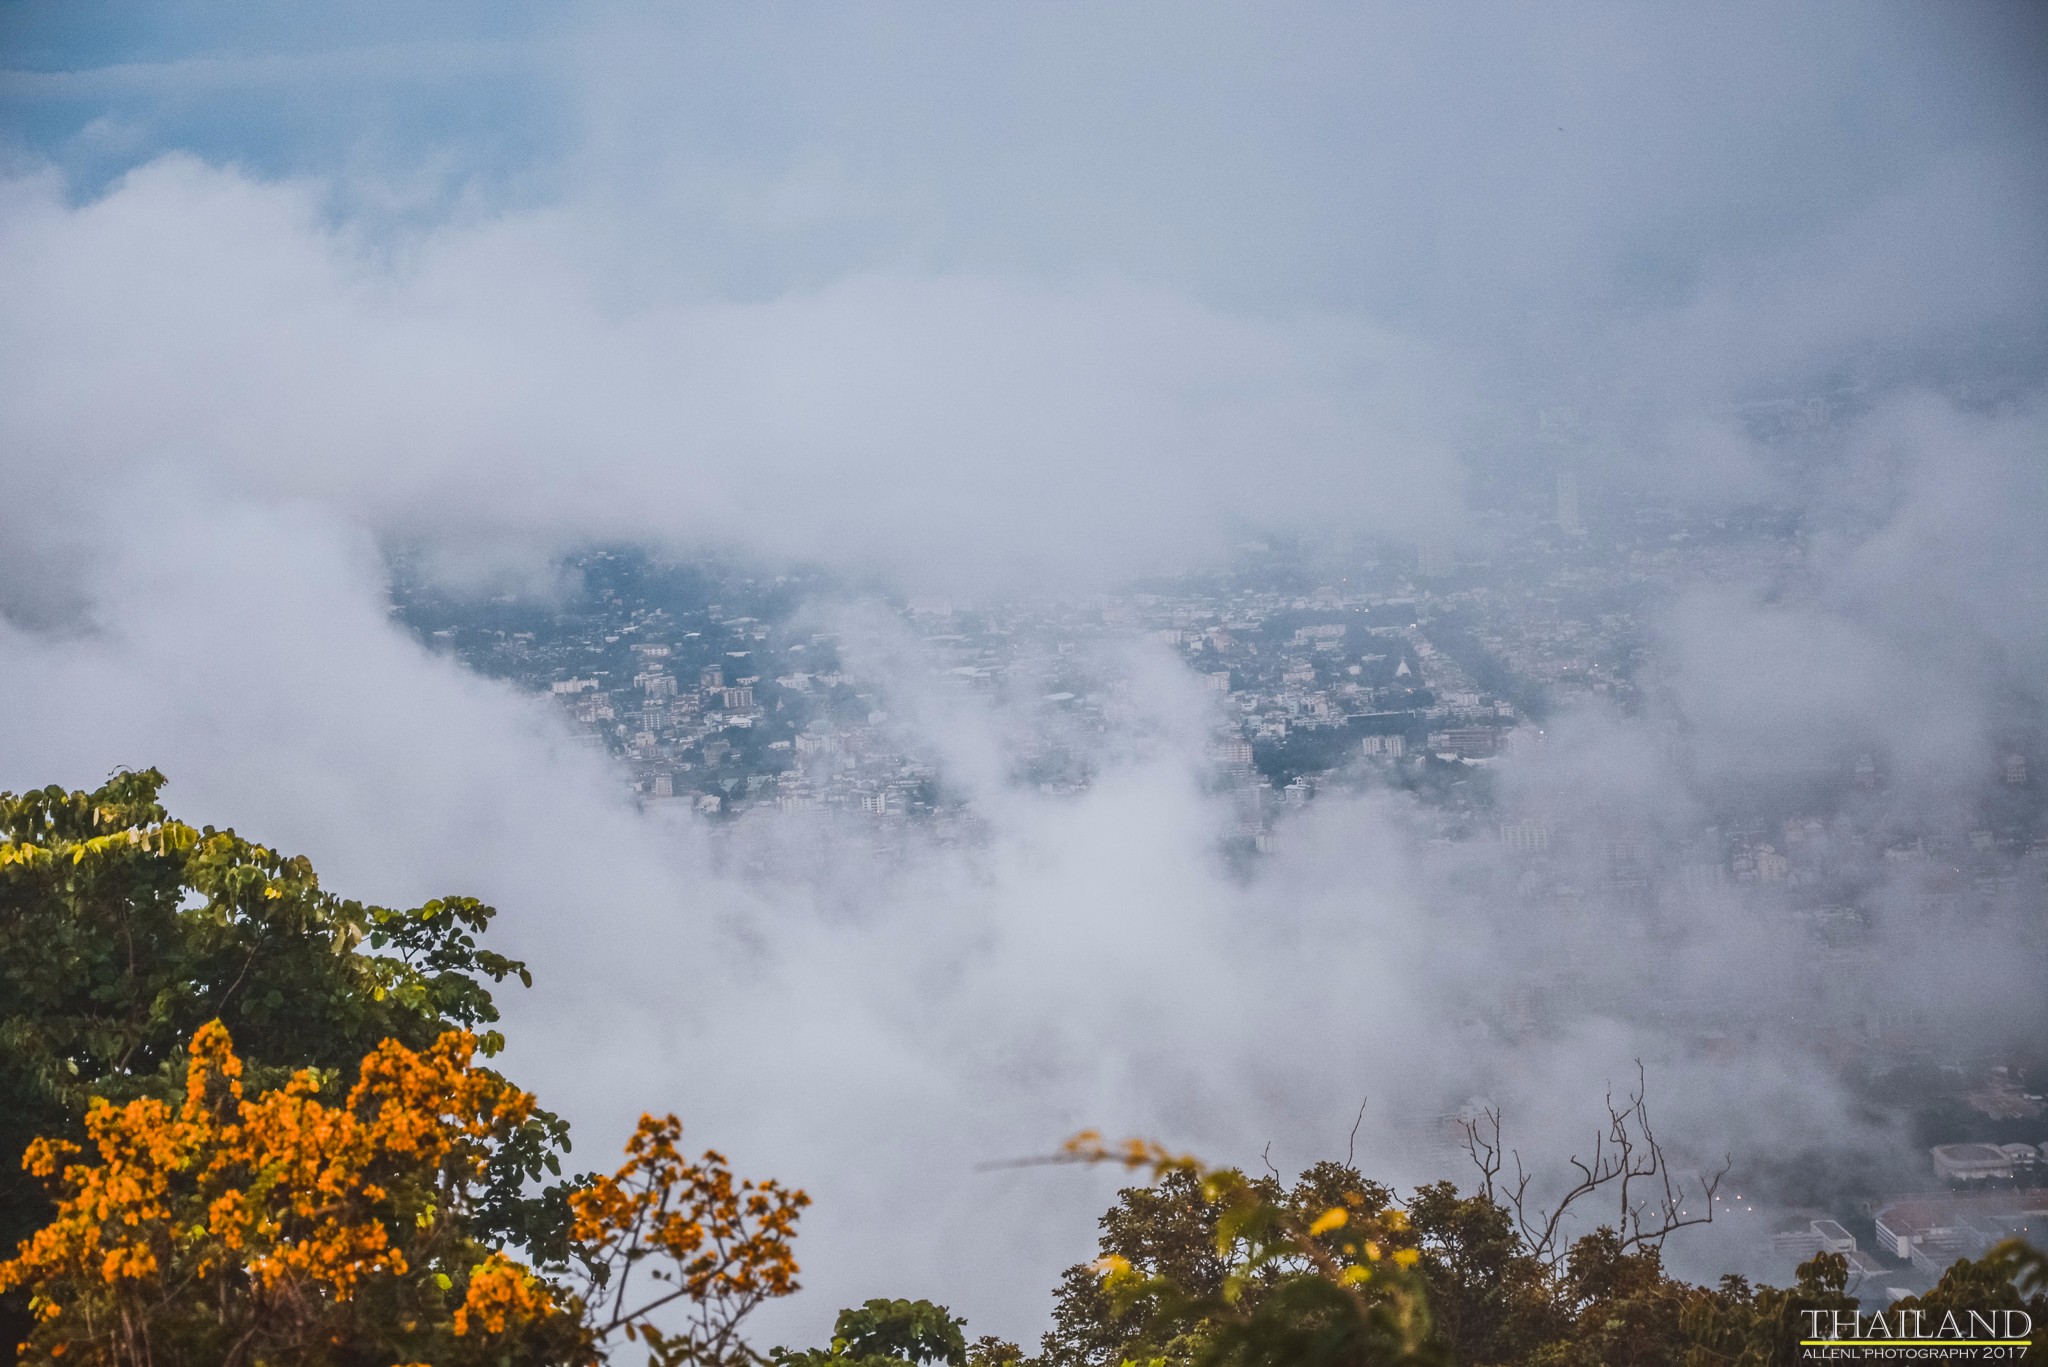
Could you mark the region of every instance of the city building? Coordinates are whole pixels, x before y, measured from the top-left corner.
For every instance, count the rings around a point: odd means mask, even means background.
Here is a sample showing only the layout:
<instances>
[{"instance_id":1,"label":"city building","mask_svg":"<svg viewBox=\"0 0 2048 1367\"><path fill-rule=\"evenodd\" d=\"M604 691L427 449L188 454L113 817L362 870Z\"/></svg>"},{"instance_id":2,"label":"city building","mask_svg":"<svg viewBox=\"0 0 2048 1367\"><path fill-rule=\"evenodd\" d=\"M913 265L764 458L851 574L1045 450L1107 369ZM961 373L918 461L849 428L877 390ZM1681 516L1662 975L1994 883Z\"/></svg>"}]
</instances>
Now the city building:
<instances>
[{"instance_id":1,"label":"city building","mask_svg":"<svg viewBox=\"0 0 2048 1367\"><path fill-rule=\"evenodd\" d=\"M1974 1195L1921 1196L1901 1198L1882 1205L1874 1213L1874 1226L1879 1247L1894 1257L1909 1260L1926 1275L1939 1276L1955 1259L1980 1257L1995 1244L2016 1237L2037 1241L2048 1228L2048 1192L2012 1190Z\"/></svg>"},{"instance_id":2,"label":"city building","mask_svg":"<svg viewBox=\"0 0 2048 1367\"><path fill-rule=\"evenodd\" d=\"M1430 733L1427 746L1432 752L1447 753L1464 759L1491 758L1497 753L1499 745L1499 733L1491 727L1461 727Z\"/></svg>"},{"instance_id":3,"label":"city building","mask_svg":"<svg viewBox=\"0 0 2048 1367\"><path fill-rule=\"evenodd\" d=\"M1847 1255L1858 1251L1858 1241L1843 1226L1823 1212L1809 1209L1785 1212L1774 1220L1767 1241L1772 1252L1779 1256L1805 1260L1823 1252Z\"/></svg>"},{"instance_id":4,"label":"city building","mask_svg":"<svg viewBox=\"0 0 2048 1367\"><path fill-rule=\"evenodd\" d=\"M2011 1159L1999 1146L1980 1143L1959 1143L1935 1146L1930 1152L1937 1177L1953 1184L1978 1184L1996 1181L2011 1181L2014 1175Z\"/></svg>"}]
</instances>

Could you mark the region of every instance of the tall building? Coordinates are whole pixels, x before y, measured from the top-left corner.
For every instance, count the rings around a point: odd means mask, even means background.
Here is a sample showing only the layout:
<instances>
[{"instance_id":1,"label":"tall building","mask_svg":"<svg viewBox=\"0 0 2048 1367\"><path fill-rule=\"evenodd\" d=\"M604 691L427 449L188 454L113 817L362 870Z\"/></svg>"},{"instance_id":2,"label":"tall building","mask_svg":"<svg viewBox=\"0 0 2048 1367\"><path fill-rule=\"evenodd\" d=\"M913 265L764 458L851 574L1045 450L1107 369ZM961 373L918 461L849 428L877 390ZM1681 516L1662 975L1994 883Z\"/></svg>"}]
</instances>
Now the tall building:
<instances>
[{"instance_id":1,"label":"tall building","mask_svg":"<svg viewBox=\"0 0 2048 1367\"><path fill-rule=\"evenodd\" d=\"M1584 531L1580 511L1577 473L1569 468L1558 472L1555 483L1556 519L1560 531L1567 535L1579 535Z\"/></svg>"}]
</instances>

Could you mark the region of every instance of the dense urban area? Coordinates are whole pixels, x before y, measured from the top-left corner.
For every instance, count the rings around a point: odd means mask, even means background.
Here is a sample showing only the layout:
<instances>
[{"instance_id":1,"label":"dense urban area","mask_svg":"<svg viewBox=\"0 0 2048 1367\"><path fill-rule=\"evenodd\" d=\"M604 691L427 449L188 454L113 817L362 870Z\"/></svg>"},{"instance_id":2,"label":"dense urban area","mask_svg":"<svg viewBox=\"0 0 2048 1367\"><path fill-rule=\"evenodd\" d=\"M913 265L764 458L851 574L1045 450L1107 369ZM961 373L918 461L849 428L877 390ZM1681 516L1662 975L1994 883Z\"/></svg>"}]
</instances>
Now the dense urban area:
<instances>
[{"instance_id":1,"label":"dense urban area","mask_svg":"<svg viewBox=\"0 0 2048 1367\"><path fill-rule=\"evenodd\" d=\"M1432 843L1487 847L1515 904L1559 925L1559 948L1491 1000L1486 1027L1508 1036L1544 1029L1586 995L1592 970L1571 947L1619 925L1649 944L1703 907L1730 907L1781 928L1806 950L1776 1019L1651 982L1610 1004L1688 1036L1700 1050L1743 1050L1774 1030L1819 1049L1875 1114L1896 1115L1920 1155L1918 1176L1880 1169L1753 1172L1748 1186L1779 1198L1725 1194L1726 1220L1747 1221L1763 1267L1783 1272L1816 1249L1848 1254L1857 1277L1890 1288L1924 1287L1952 1260L2048 1222L2048 1120L2041 1058L2007 1047L1960 1046L1909 999L1885 992L1901 925L2006 944L2038 942L2048 901L2048 810L2042 802L2040 737L2021 727L1999 738L1970 815L1941 825L1889 802L1883 749L1843 752L1832 770L1703 783L1712 821L1677 833L1625 812L1500 798L1498 776L1534 747L1556 744L1545 722L1576 707L1638 713L1657 675L1645 621L1685 584L1797 576L1797 516L1768 507L1706 517L1601 490L1566 467L1535 497L1479 514L1454 538L1327 548L1248 542L1230 570L1157 578L1116 594L997 603L878 598L812 572L769 574L612 546L567 557L562 593L463 598L435 588L403 551L392 553L393 609L426 641L485 673L548 697L585 744L612 757L634 801L728 840L785 821L828 822L887 857L915 841L971 847L980 835L974 805L931 744L934 710L962 697L1006 718L1006 781L1055 798L1084 791L1100 764L1155 738L1161 661L1179 661L1175 685L1208 729L1206 782L1226 812L1215 853L1248 876L1289 838L1289 814L1333 792L1402 791ZM1486 1104L1479 1096L1405 1124L1413 1145L1450 1155Z\"/></svg>"}]
</instances>

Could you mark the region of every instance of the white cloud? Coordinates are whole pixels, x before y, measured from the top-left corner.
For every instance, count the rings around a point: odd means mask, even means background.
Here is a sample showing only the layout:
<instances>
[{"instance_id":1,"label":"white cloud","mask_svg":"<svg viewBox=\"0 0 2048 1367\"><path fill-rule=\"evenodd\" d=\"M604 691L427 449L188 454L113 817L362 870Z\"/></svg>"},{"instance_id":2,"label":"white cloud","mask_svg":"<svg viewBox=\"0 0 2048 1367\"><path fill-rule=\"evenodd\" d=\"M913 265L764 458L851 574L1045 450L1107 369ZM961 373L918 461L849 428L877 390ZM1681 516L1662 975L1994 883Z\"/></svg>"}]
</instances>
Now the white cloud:
<instances>
[{"instance_id":1,"label":"white cloud","mask_svg":"<svg viewBox=\"0 0 2048 1367\"><path fill-rule=\"evenodd\" d=\"M971 1170L1091 1125L1150 1132L1246 1162L1271 1138L1284 1165L1339 1152L1360 1094L1373 1095L1366 1159L1402 1179L1428 1174L1386 1143L1392 1119L1486 1091L1556 1151L1637 1053L1673 1080L1670 1133L1776 1153L1822 1136L1861 1145L1816 1062L1769 1023L1803 986L1789 934L1712 895L1640 913L1573 912L1483 845L1438 846L1393 797L1325 802L1283 827L1282 851L1247 881L1212 862L1222 812L1196 781L1206 717L1171 663L1134 659L1141 713L1083 798L1055 802L1003 782L1005 741L1038 720L923 690L916 653L871 620L846 624L900 717L971 783L992 835L975 854L921 847L900 867L798 833L773 878L734 872L691 827L643 819L541 707L424 652L387 620L376 537L419 536L450 565L544 571L551 550L598 536L818 561L970 593L1079 584L1203 556L1253 530L1433 526L1459 517L1464 455L1490 434L1520 451L1534 400L1584 403L1616 482L1727 504L1767 494L1805 506L1799 556L1781 575L1696 589L1663 622L1662 684L1647 721L1573 715L1504 779L1509 798L1584 834L1576 876L1597 885L1611 830L1695 834L1718 775L1881 745L1904 794L1943 814L2046 663L2039 414L1966 415L1931 399L1880 405L1840 442L1765 447L1728 416L1743 387L1823 371L1873 345L1932 349L2039 312L2034 97L1956 91L1975 50L1951 35L1914 50L1920 20L1861 7L1853 20L1709 13L1669 26L1591 10L1562 25L1506 9L1450 23L1380 11L1275 26L1241 11L1020 19L913 11L657 24L624 10L553 62L587 121L572 152L526 187L435 205L356 167L270 177L173 149L85 197L47 169L0 182L0 690L9 707L0 785L89 784L122 763L167 769L174 809L310 855L334 887L392 903L470 891L503 907L500 937L541 979L511 1000L517 1068L579 1120L579 1159L597 1165L640 1108L674 1109L747 1168L812 1186L801 1333L864 1295L936 1295L1002 1332L1028 1331L1058 1268L1084 1254L1108 1176ZM1673 1009L1740 1000L1760 1023L1724 1057L1636 1009L1659 993ZM199 72L224 90L349 83L374 55ZM1928 951L1947 992L2025 1007L2026 945L1986 970ZM1556 1029L1504 1030L1503 1000L1539 987ZM1834 115L1897 94L1918 121ZM163 125L129 111L106 125L129 148ZM123 79L175 88L175 64Z\"/></svg>"}]
</instances>

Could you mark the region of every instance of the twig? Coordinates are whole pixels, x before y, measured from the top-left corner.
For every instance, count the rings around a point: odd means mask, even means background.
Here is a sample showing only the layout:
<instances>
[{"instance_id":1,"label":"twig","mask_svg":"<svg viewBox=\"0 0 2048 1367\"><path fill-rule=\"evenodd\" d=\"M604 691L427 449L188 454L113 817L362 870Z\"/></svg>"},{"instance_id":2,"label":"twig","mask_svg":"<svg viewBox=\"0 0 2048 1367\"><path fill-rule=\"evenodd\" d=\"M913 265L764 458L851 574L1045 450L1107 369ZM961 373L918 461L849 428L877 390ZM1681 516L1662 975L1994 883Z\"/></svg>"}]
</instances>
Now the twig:
<instances>
[{"instance_id":1,"label":"twig","mask_svg":"<svg viewBox=\"0 0 2048 1367\"><path fill-rule=\"evenodd\" d=\"M1355 1170L1355 1149L1357 1136L1369 1102L1369 1094L1361 1098L1361 1103L1351 1129L1347 1152L1346 1167Z\"/></svg>"}]
</instances>

